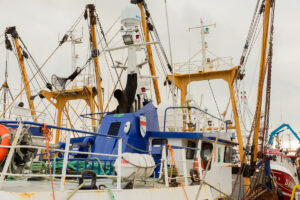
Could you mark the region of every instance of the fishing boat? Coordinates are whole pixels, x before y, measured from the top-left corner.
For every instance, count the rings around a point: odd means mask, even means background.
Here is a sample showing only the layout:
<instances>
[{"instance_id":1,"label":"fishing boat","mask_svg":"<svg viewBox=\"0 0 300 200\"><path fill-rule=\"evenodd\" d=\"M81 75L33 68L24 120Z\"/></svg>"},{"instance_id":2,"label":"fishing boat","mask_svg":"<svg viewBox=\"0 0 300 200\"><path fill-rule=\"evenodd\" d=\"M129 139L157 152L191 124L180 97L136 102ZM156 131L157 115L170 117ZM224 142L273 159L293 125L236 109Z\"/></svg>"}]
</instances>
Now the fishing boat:
<instances>
[{"instance_id":1,"label":"fishing boat","mask_svg":"<svg viewBox=\"0 0 300 200\"><path fill-rule=\"evenodd\" d=\"M290 199L295 185L299 185L299 175L297 171L298 169L296 164L297 154L294 156L287 153L281 146L279 140L277 140L275 148L271 148L267 150L267 155L271 157L270 165L272 177L273 175L276 180L278 187L282 192L283 199L287 200ZM274 139L278 134L282 133L288 129L295 137L299 141L299 137L296 132L292 129L290 125L284 123L277 128L271 132L268 142L269 147L273 147Z\"/></svg>"},{"instance_id":2,"label":"fishing boat","mask_svg":"<svg viewBox=\"0 0 300 200\"><path fill-rule=\"evenodd\" d=\"M96 199L142 199L214 199L230 197L232 189L231 157L232 147L237 145L234 128L221 119L200 108L190 105L186 99L186 88L179 87L181 81L191 75L198 81L205 80L209 77L213 79L224 79L228 84L230 93L234 94L233 81L239 72L238 67L229 66L221 69L215 68L212 61L205 59L202 67L191 74L178 71L174 76L168 75L165 83L174 89L175 85L181 89L181 106L174 105L168 106L160 105L161 101L153 59L151 46L156 45L164 52L159 40L149 9L144 1L133 1L123 10L120 20L123 46L110 48L94 5L87 5L81 17L87 20L89 25L90 55L83 67L76 68L70 76L63 78L55 74L51 78L51 84L41 72L47 61L39 67L36 63L15 27L7 27L5 34L6 48L10 51L15 49L22 74L24 88L20 91L26 93L29 108L24 107L24 104L14 105L18 96L5 106L1 116L0 134L2 138L0 149L1 168L0 187L1 199L81 199L85 198ZM112 68L120 71L118 82L123 71L127 74L126 87L119 89L114 88L112 95L119 104L110 112L105 111L103 104L103 91L99 65L99 54L117 51L124 48L128 53L126 64L114 63ZM91 112L79 116L90 121L84 124L92 129L78 129L64 126L63 115L71 122L68 108L72 108L68 101L81 99L85 101ZM37 97L50 102L57 112L56 123L52 125L46 124L37 110L34 101ZM85 85L79 88L67 88L68 84L78 77L93 62L94 64L95 86ZM36 75L42 75L46 88L33 95L30 84ZM30 59L38 69L30 80L26 74L25 59ZM157 106L146 96L150 88L142 79L152 80L155 91ZM105 46L100 53L98 49L97 26L102 34ZM147 48L145 62L137 63L138 52ZM73 31L73 26L58 44L58 48L67 42ZM145 63L150 66L150 75L142 73ZM150 41L150 31L155 32L157 41ZM231 95L231 102L235 105L235 95ZM206 27L203 23L201 29L203 35ZM236 113L235 120L237 128L239 121ZM171 64L167 61L168 70L172 70ZM11 113L4 118L4 113Z\"/></svg>"},{"instance_id":3,"label":"fishing boat","mask_svg":"<svg viewBox=\"0 0 300 200\"><path fill-rule=\"evenodd\" d=\"M256 113L253 120L253 141L250 145L251 133L247 138L247 143L243 142L244 136L240 123L239 96L238 85L244 78L249 45L253 42L258 21L253 20L239 66L232 65L231 58L224 58L208 56L205 36L215 24L206 25L201 19L201 27L191 27L190 30L200 30L202 61L194 61L190 57L187 62L174 64L171 57L167 56L147 4L144 0L131 0L115 23L121 26L109 41L107 34L114 28L104 30L95 5L87 4L84 11L59 42L58 45L42 65L37 64L21 37L16 27L8 27L4 33L6 50L16 53L22 77L22 87L20 93L3 104L3 110L0 116L0 134L1 138L0 151L0 192L1 200L22 199L92 199L148 200L165 199L232 199L238 178L243 177L239 184L244 190L243 199L280 199L281 192L285 199L290 198L291 188L299 182L295 167L281 151L266 148L265 141L269 131L268 118L270 100L272 48L273 26L275 1L268 0L257 3L254 19L264 15L263 37ZM196 104L187 86L191 83L211 80L222 80L227 84L229 96L228 104L223 114L216 116ZM62 77L59 71L51 76L50 82L42 70L59 48L67 42L71 42L72 52L72 73L66 77ZM74 34L76 27L81 20L86 20L88 25L88 56L82 67L76 67L75 45L83 42L83 37L76 38ZM52 124L46 123L45 116L48 106L42 112L38 112L37 98L43 103L47 102L56 114ZM169 90L171 97L167 102L162 102L158 78L164 78L164 84ZM156 49L165 77L158 77L152 49ZM264 84L268 88L266 97L265 122L261 121L262 96ZM33 92L31 87L37 75L44 86ZM126 51L126 58L123 62L114 60L114 55L120 51ZM119 46L111 46L111 41L118 36L123 43ZM33 65L35 68L30 79L25 65ZM232 155L235 147L238 156L238 165L234 165ZM22 93L26 94L27 102L15 103ZM87 76L83 80L83 85L75 83L85 72ZM234 178L231 171L234 166L238 168L238 175ZM106 62L109 73L103 73L102 63ZM229 103L232 109L232 118L227 117ZM180 91L180 102L178 106L176 88ZM6 95L9 91L6 78L4 86ZM72 101L83 101L74 108ZM262 136L262 144L258 144L259 132ZM71 121L75 115L81 123ZM106 86L111 88L105 97Z\"/></svg>"}]
</instances>

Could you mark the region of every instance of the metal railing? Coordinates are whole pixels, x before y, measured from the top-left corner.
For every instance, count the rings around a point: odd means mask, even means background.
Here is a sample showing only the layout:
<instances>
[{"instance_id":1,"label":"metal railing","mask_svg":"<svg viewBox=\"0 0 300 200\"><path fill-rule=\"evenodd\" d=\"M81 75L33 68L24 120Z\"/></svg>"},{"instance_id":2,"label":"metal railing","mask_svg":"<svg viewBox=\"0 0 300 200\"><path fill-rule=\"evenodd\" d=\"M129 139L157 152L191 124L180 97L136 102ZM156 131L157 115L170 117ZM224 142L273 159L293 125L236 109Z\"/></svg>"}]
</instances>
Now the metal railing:
<instances>
[{"instance_id":1,"label":"metal railing","mask_svg":"<svg viewBox=\"0 0 300 200\"><path fill-rule=\"evenodd\" d=\"M193 123L196 127L197 128L193 130L196 131L200 131L202 128L202 131L206 131L209 126L212 130L214 126L215 125L219 125L219 123L223 120L213 115L208 113L205 111L201 109L196 107L191 106L189 107L169 107L165 109L164 118L164 124L163 129L164 133L166 130L166 126L167 122L173 122L174 129L176 130L180 130L180 132L183 128L187 128L183 126L185 125L187 126L191 123ZM175 116L171 116L171 121L169 118L167 121L167 112L170 110L180 110L180 113L174 113Z\"/></svg>"},{"instance_id":2,"label":"metal railing","mask_svg":"<svg viewBox=\"0 0 300 200\"><path fill-rule=\"evenodd\" d=\"M69 158L69 154L72 153L90 155L99 156L121 158L116 160L118 161L116 169L117 176L111 175L97 175L97 177L113 178L117 178L117 189L121 189L121 169L122 147L122 138L117 136L109 136L97 133L66 128L54 126L52 125L48 125L47 128L56 129L67 131L67 137L66 142L65 149L50 148L51 151L56 152L63 152L64 154L63 161L63 165L61 174L55 174L55 177L61 177L60 190L65 191L66 177L80 177L80 175L73 175L67 174L67 166ZM70 150L70 141L72 132L76 132L104 137L114 138L118 140L118 155L112 154L96 153L88 152L74 151ZM28 177L50 177L50 174L24 174L8 173L8 169L12 161L13 156L15 149L20 148L24 149L26 148L31 149L44 150L48 149L45 147L29 145L16 145L19 139L22 131L24 127L28 126L32 126L43 127L44 125L39 123L33 122L19 121L0 121L0 124L10 124L19 125L10 146L0 145L0 148L8 148L10 149L8 154L2 171L0 174L0 189L2 188L4 181L5 176Z\"/></svg>"},{"instance_id":3,"label":"metal railing","mask_svg":"<svg viewBox=\"0 0 300 200\"><path fill-rule=\"evenodd\" d=\"M160 172L160 176L164 174L164 178L165 186L168 187L171 180L175 180L179 179L179 176L183 178L184 185L187 186L189 185L189 181L188 181L191 177L188 172L188 168L187 164L191 162L194 166L197 162L198 168L199 172L200 171L201 165L201 158L200 153L201 149L199 148L200 144L198 144L198 148L187 147L179 146L171 146L171 147L175 152L176 157L180 157L182 159L176 159L175 161L177 165L179 172L179 174L175 177L169 177L169 174L168 169L173 166L171 166L171 160L170 153L168 154L167 146L165 145L163 146L162 151L162 159L161 161L163 165L161 165ZM186 157L186 151L189 150L194 150L195 152L195 156L199 159L197 160L187 160ZM199 178L202 179L202 173L199 173ZM173 171L175 172L176 170L174 167ZM175 151L180 151L178 152Z\"/></svg>"},{"instance_id":4,"label":"metal railing","mask_svg":"<svg viewBox=\"0 0 300 200\"><path fill-rule=\"evenodd\" d=\"M97 118L93 118L92 116L97 115L105 115L111 113L109 112L98 112L100 113L95 113L81 114L80 117L84 118L91 119L99 121L101 121L101 120Z\"/></svg>"},{"instance_id":5,"label":"metal railing","mask_svg":"<svg viewBox=\"0 0 300 200\"><path fill-rule=\"evenodd\" d=\"M59 160L63 160L63 165L62 170L60 174L53 174L53 176L61 178L60 183L60 190L63 191L65 190L66 182L66 178L73 177L82 177L78 174L68 174L67 171L68 167L67 166L70 159L69 156L72 153L99 156L118 158L116 160L115 167L116 175L106 174L101 175L97 175L97 177L109 178L116 179L116 189L121 190L122 177L121 170L122 152L122 148L123 142L121 137L110 135L105 135L97 133L54 126L52 125L47 125L47 128L56 129L67 131L67 137L66 142L65 149L50 148L51 152L60 152L64 153L64 157ZM200 151L201 143L199 142L197 148L178 146L170 146L175 152L177 159L175 159L176 163L180 164L180 172L177 177L169 177L168 171L171 161L170 153L168 154L167 146L165 145L162 146L162 152L161 165L159 171L160 178L164 178L166 188L169 187L169 182L173 179L178 179L180 175L183 179L184 185L189 186L189 178L191 177L188 172L189 170L188 164L194 164L197 162L200 171L201 167L201 160ZM84 133L86 134L109 138L114 138L118 140L117 145L118 150L117 154L113 154L97 153L77 151L70 150L70 144L71 136L72 132ZM8 154L2 171L0 174L0 190L1 190L6 176L25 177L50 177L50 174L32 173L19 174L15 173L9 173L8 169L12 161L13 155L16 149L20 148L24 149L26 148L30 149L45 150L48 148L42 146L24 145L18 145L18 141L23 129L29 126L43 127L45 125L38 123L34 122L8 121L0 121L0 124L11 124L18 125L18 127L15 134L13 134L14 137L10 146L0 145L0 148L8 148L10 149ZM187 160L186 157L187 150L195 150L194 154L199 160ZM199 173L200 179L202 179L202 175L203 174Z\"/></svg>"},{"instance_id":6,"label":"metal railing","mask_svg":"<svg viewBox=\"0 0 300 200\"><path fill-rule=\"evenodd\" d=\"M200 71L212 71L225 70L233 67L232 58L233 57L218 57L216 58L211 59L205 64L207 65L206 68L208 69L204 69L204 67L202 64L202 60L189 61L185 62L177 63L175 65L175 72L178 73L184 74L193 73L197 73Z\"/></svg>"},{"instance_id":7,"label":"metal railing","mask_svg":"<svg viewBox=\"0 0 300 200\"><path fill-rule=\"evenodd\" d=\"M16 120L21 119L22 121L26 121L34 119L33 118L32 113L32 109L22 107L15 105L9 108L5 115L5 119ZM36 115L35 118L39 121L45 121L46 115L46 114L41 112L35 111ZM3 108L4 104L2 103L0 103L0 108ZM3 111L4 110L0 111L3 112Z\"/></svg>"}]
</instances>

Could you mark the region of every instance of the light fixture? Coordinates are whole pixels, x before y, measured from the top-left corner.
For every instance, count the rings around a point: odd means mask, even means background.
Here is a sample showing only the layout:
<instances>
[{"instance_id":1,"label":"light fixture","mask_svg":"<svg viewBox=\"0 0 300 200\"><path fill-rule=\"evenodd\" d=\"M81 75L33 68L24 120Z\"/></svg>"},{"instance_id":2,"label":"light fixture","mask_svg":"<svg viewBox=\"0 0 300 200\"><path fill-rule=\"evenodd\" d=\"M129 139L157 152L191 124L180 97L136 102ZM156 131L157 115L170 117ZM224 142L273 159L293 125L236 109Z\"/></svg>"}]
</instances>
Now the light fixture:
<instances>
[{"instance_id":1,"label":"light fixture","mask_svg":"<svg viewBox=\"0 0 300 200\"><path fill-rule=\"evenodd\" d=\"M126 35L128 34L122 36L123 38L124 44L127 45L131 45L135 42L133 40L132 35Z\"/></svg>"}]
</instances>

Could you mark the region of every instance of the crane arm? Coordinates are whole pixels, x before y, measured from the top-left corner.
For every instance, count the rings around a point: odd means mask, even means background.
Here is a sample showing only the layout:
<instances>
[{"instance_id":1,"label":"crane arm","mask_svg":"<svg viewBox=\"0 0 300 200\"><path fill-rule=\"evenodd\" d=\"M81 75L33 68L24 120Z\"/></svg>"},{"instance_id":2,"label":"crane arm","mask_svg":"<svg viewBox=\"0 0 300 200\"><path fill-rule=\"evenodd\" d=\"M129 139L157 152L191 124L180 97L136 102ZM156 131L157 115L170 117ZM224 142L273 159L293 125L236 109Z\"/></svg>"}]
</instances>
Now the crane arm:
<instances>
[{"instance_id":1,"label":"crane arm","mask_svg":"<svg viewBox=\"0 0 300 200\"><path fill-rule=\"evenodd\" d=\"M32 115L34 121L37 122L35 107L33 100L30 98L32 97L30 85L29 83L30 83L26 69L24 61L24 55L23 57L24 51L23 53L19 42L19 37L15 27L8 27L6 30L6 34L10 34L11 35L17 52L18 60L22 78L26 92L26 94L29 106L31 111L31 115ZM11 47L10 50L12 49Z\"/></svg>"},{"instance_id":2,"label":"crane arm","mask_svg":"<svg viewBox=\"0 0 300 200\"><path fill-rule=\"evenodd\" d=\"M292 132L292 134L296 137L299 142L300 142L300 138L297 133L293 130L289 124L283 124L281 125L271 133L268 141L268 145L271 145L272 143L272 141L275 135L277 135L282 132L288 129Z\"/></svg>"}]
</instances>

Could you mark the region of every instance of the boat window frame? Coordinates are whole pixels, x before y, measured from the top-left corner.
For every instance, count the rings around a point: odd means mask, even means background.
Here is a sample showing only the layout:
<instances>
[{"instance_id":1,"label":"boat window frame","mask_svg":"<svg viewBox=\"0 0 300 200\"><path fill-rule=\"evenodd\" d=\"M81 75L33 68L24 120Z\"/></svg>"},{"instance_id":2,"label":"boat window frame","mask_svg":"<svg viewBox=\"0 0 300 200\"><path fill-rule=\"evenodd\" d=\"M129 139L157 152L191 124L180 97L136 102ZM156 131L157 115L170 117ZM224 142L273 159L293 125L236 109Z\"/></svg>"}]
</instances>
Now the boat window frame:
<instances>
[{"instance_id":1,"label":"boat window frame","mask_svg":"<svg viewBox=\"0 0 300 200\"><path fill-rule=\"evenodd\" d=\"M233 155L233 148L230 146L225 146L224 149L224 154L222 155L224 155L223 159L223 163L232 163ZM227 153L229 153L229 159L227 154ZM227 152L227 149L229 149L229 152Z\"/></svg>"},{"instance_id":2,"label":"boat window frame","mask_svg":"<svg viewBox=\"0 0 300 200\"><path fill-rule=\"evenodd\" d=\"M201 164L203 169L206 169L208 162L208 160L209 157L213 150L213 144L209 142L203 141L201 145L201 150L200 154L201 160ZM207 157L205 157L204 156L204 150L207 150L208 148L210 149L209 154L208 152ZM210 162L210 166L209 164L208 170L210 170L212 165L212 162ZM206 158L207 158L207 160L205 159Z\"/></svg>"},{"instance_id":3,"label":"boat window frame","mask_svg":"<svg viewBox=\"0 0 300 200\"><path fill-rule=\"evenodd\" d=\"M196 157L196 150L192 149L186 149L186 159L189 160L194 160ZM197 148L197 143L196 141L188 140L187 143L187 147L193 148Z\"/></svg>"}]
</instances>

